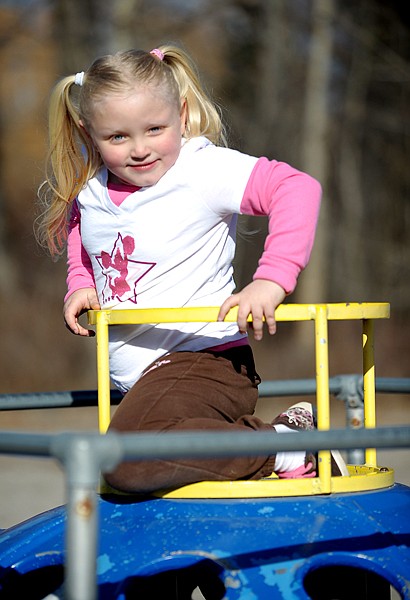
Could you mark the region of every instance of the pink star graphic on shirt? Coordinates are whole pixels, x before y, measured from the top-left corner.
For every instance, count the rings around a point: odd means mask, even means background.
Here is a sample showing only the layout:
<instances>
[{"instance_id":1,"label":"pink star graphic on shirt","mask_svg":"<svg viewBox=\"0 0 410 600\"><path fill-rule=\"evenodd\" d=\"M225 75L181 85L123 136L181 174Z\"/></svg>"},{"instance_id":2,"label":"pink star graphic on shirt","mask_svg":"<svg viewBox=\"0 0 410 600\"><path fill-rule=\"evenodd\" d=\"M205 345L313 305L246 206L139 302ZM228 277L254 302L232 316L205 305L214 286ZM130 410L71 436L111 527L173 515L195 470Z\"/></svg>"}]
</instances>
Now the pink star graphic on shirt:
<instances>
[{"instance_id":1,"label":"pink star graphic on shirt","mask_svg":"<svg viewBox=\"0 0 410 600\"><path fill-rule=\"evenodd\" d=\"M137 283L154 267L156 263L136 261L129 258L135 248L135 241L133 237L128 235L124 237L118 232L118 236L111 252L102 251L100 256L95 257L102 268L102 273L106 279L102 294L103 303L114 300L122 302L129 300L137 304Z\"/></svg>"}]
</instances>

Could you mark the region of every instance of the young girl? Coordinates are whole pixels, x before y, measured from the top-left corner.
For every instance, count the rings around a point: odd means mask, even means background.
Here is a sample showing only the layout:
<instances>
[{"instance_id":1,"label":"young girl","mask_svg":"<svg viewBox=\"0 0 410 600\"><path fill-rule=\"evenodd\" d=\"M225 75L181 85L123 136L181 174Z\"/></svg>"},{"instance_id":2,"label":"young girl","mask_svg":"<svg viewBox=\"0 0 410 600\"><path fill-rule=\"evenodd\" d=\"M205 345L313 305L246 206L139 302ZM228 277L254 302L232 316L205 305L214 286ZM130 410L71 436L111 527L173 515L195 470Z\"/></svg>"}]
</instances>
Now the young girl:
<instances>
[{"instance_id":1,"label":"young girl","mask_svg":"<svg viewBox=\"0 0 410 600\"><path fill-rule=\"evenodd\" d=\"M110 327L110 365L112 381L126 395L112 418L111 431L264 430L273 428L254 416L259 381L247 337L247 316L252 315L255 340L261 340L263 318L270 334L276 333L275 309L294 288L299 272L306 266L312 247L320 200L320 186L314 179L280 162L249 156L225 147L224 132L219 112L202 88L190 58L176 46L162 46L150 52L132 50L97 59L86 72L64 78L55 86L50 103L50 173L40 192L47 205L39 228L40 241L56 256L68 245L68 289L63 310L67 327L76 335L87 336L93 334L79 323L79 316L88 309L202 306L221 306L217 322L205 324L163 324ZM105 477L113 487L130 492L143 492L204 480L257 479L270 475L274 469L282 477L315 476L314 457L295 452L273 456L227 459L126 462ZM269 234L253 282L234 295L233 262L237 214L269 215ZM277 431L314 428L310 405L303 403L286 411L273 422ZM233 306L238 306L238 323L224 323L224 317Z\"/></svg>"}]
</instances>

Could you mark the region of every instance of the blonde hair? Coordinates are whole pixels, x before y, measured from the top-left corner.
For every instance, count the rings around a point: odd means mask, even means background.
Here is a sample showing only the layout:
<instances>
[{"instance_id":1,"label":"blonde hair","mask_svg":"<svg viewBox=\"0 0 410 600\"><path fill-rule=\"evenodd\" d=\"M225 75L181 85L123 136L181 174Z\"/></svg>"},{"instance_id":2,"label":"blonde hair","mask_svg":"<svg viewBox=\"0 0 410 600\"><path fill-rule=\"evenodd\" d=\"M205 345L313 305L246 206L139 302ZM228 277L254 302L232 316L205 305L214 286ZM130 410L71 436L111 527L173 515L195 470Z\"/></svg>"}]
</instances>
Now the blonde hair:
<instances>
[{"instance_id":1,"label":"blonde hair","mask_svg":"<svg viewBox=\"0 0 410 600\"><path fill-rule=\"evenodd\" d=\"M47 160L46 179L39 189L38 195L42 208L42 212L36 222L36 235L40 245L47 247L54 258L63 253L66 244L70 214L73 201L87 183L97 172L102 165L101 159L86 131L92 122L94 104L109 94L133 90L136 84L153 84L169 99L180 105L181 99L186 102L187 117L184 137L188 139L204 135L216 145L226 145L225 132L219 108L210 98L202 85L195 65L186 52L173 45L158 46L159 52L154 54L140 50L130 50L98 58L85 73L80 87L74 75L66 77L56 84L51 94L49 108L49 150Z\"/></svg>"}]
</instances>

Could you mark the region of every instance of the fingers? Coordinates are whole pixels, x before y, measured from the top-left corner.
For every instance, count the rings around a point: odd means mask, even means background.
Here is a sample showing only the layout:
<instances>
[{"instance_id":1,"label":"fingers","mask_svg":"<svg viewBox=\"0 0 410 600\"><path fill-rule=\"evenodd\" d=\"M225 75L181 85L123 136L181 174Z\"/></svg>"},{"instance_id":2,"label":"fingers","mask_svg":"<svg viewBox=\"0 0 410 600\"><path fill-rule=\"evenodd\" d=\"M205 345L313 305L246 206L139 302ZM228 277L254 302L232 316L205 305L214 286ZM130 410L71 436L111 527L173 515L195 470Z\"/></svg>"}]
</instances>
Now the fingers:
<instances>
[{"instance_id":1,"label":"fingers","mask_svg":"<svg viewBox=\"0 0 410 600\"><path fill-rule=\"evenodd\" d=\"M228 297L222 305L219 312L217 320L219 321L223 321L231 309L238 305L238 310L237 321L238 327L241 333L247 333L248 322L247 320L252 311L250 306L247 306L245 302L241 300L241 294L233 294L232 296Z\"/></svg>"},{"instance_id":2,"label":"fingers","mask_svg":"<svg viewBox=\"0 0 410 600\"><path fill-rule=\"evenodd\" d=\"M254 339L259 342L263 337L264 317L262 311L261 313L254 311L250 310L248 314L252 313L252 326Z\"/></svg>"},{"instance_id":3,"label":"fingers","mask_svg":"<svg viewBox=\"0 0 410 600\"><path fill-rule=\"evenodd\" d=\"M68 314L67 313L64 319L66 328L75 335L78 335L86 337L93 337L96 333L83 327L75 316Z\"/></svg>"},{"instance_id":4,"label":"fingers","mask_svg":"<svg viewBox=\"0 0 410 600\"><path fill-rule=\"evenodd\" d=\"M76 311L72 307L72 303L69 302L65 304L63 311L63 315L66 328L74 334L77 335L81 335L80 331L81 327L78 322Z\"/></svg>"},{"instance_id":5,"label":"fingers","mask_svg":"<svg viewBox=\"0 0 410 600\"><path fill-rule=\"evenodd\" d=\"M270 335L275 335L277 328L275 316L275 311L277 307L283 300L286 294L283 288L277 284L273 282L265 280L255 280L247 286L240 292L229 297L222 305L219 312L218 320L224 320L230 309L238 305L238 312L237 321L239 330L243 333L246 333L248 326L248 319L251 314L252 320L252 327L255 340L258 341L263 338L264 322Z\"/></svg>"},{"instance_id":6,"label":"fingers","mask_svg":"<svg viewBox=\"0 0 410 600\"><path fill-rule=\"evenodd\" d=\"M264 324L266 322L269 334L273 335L276 331L276 322L274 314L274 308L270 305L265 307L258 302L253 304L243 300L239 294L234 294L227 299L221 306L218 316L218 321L223 321L228 313L234 306L238 306L237 322L240 333L246 333L249 326L252 327L254 337L256 341L262 340ZM251 314L252 318L251 324L248 319Z\"/></svg>"},{"instance_id":7,"label":"fingers","mask_svg":"<svg viewBox=\"0 0 410 600\"><path fill-rule=\"evenodd\" d=\"M66 327L74 334L86 337L93 337L96 333L82 326L79 321L79 317L85 312L91 308L97 311L100 307L95 290L92 288L83 288L85 289L80 289L73 293L66 301L63 308L63 314Z\"/></svg>"},{"instance_id":8,"label":"fingers","mask_svg":"<svg viewBox=\"0 0 410 600\"><path fill-rule=\"evenodd\" d=\"M95 293L94 295L89 298L89 308L93 310L100 310L100 304L96 295Z\"/></svg>"},{"instance_id":9,"label":"fingers","mask_svg":"<svg viewBox=\"0 0 410 600\"><path fill-rule=\"evenodd\" d=\"M247 320L250 314L252 317L251 325L253 332L253 336L256 341L260 341L263 337L264 328L266 323L269 334L273 336L276 332L276 322L274 314L274 310L271 305L265 306L258 303L254 305L242 306L238 311L238 325L241 331L246 332L247 326Z\"/></svg>"},{"instance_id":10,"label":"fingers","mask_svg":"<svg viewBox=\"0 0 410 600\"><path fill-rule=\"evenodd\" d=\"M70 318L72 317L66 315L64 318L64 322L67 329L72 333L76 335L79 333L78 328L78 324L75 319Z\"/></svg>"},{"instance_id":11,"label":"fingers","mask_svg":"<svg viewBox=\"0 0 410 600\"><path fill-rule=\"evenodd\" d=\"M233 307L238 305L237 294L235 294L227 298L221 306L218 314L217 321L223 321L227 315L228 313Z\"/></svg>"},{"instance_id":12,"label":"fingers","mask_svg":"<svg viewBox=\"0 0 410 600\"><path fill-rule=\"evenodd\" d=\"M222 322L233 307L238 306L238 312L237 321L238 327L241 333L246 333L248 324L247 320L249 315L251 311L247 309L244 302L241 301L241 294L233 294L232 296L228 297L222 305L221 305L217 320Z\"/></svg>"},{"instance_id":13,"label":"fingers","mask_svg":"<svg viewBox=\"0 0 410 600\"><path fill-rule=\"evenodd\" d=\"M274 314L274 312L272 313L269 309L265 314L265 321L270 335L274 335L275 334L277 330L277 326Z\"/></svg>"}]
</instances>

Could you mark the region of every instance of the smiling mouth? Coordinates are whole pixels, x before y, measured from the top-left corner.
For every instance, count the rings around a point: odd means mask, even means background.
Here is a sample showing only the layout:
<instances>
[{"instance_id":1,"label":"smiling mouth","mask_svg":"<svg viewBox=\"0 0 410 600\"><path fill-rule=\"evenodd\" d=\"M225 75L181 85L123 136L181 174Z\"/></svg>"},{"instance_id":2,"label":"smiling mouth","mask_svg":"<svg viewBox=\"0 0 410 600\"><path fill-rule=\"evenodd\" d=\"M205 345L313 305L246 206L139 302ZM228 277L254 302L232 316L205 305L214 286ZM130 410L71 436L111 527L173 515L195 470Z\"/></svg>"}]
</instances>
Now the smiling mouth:
<instances>
[{"instance_id":1,"label":"smiling mouth","mask_svg":"<svg viewBox=\"0 0 410 600\"><path fill-rule=\"evenodd\" d=\"M156 160L149 163L132 165L129 165L133 170L142 171L148 170L154 166L157 162L157 160Z\"/></svg>"}]
</instances>

